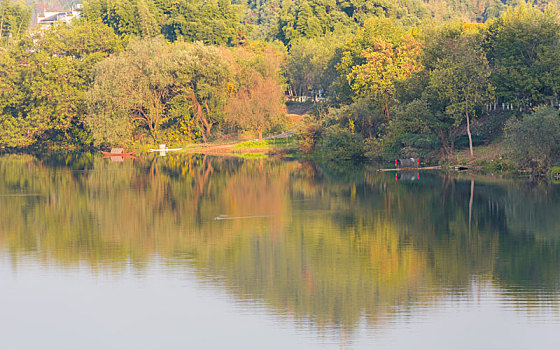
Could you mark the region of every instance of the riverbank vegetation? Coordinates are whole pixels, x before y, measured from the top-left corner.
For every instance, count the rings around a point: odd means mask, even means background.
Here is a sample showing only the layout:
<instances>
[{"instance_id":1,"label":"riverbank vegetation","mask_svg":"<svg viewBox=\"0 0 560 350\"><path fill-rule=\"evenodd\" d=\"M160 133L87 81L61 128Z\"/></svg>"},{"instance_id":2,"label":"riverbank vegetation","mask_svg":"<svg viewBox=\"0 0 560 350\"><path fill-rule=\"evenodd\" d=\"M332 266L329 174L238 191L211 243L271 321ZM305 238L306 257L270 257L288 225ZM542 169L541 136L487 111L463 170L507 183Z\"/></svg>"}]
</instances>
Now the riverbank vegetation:
<instances>
[{"instance_id":1,"label":"riverbank vegetation","mask_svg":"<svg viewBox=\"0 0 560 350\"><path fill-rule=\"evenodd\" d=\"M228 0L128 1L87 0L83 5L82 18L41 29L31 27L31 7L11 0L0 4L0 148L24 149L48 147L92 148L116 145L207 142L244 135L258 138L290 129L296 131L300 151L306 156L328 160L352 159L386 161L399 157L418 157L428 162L457 161L457 154L468 148L467 159L476 159L476 145L500 145L499 160L505 159L515 167L528 167L539 173L558 162L557 111L560 86L560 16L556 5L470 1L444 2L408 1L390 4L369 1L331 4L305 0L293 2L232 2ZM313 103L310 112L295 126L287 124L285 100ZM528 133L544 137L526 137Z\"/></svg>"}]
</instances>

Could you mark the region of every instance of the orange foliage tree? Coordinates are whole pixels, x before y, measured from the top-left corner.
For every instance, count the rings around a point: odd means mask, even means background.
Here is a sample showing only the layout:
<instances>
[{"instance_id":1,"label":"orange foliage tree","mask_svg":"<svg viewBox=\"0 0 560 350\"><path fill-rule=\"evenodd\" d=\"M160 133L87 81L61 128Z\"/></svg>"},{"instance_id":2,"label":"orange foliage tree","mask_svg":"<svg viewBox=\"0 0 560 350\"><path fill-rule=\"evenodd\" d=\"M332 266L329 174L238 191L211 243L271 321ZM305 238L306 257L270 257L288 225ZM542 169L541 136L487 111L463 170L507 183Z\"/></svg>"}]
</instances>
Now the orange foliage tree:
<instances>
[{"instance_id":1,"label":"orange foliage tree","mask_svg":"<svg viewBox=\"0 0 560 350\"><path fill-rule=\"evenodd\" d=\"M280 52L271 48L254 48L240 48L233 51L232 57L235 62L236 70L236 86L232 86L230 99L226 107L226 120L240 130L257 132L260 141L264 132L268 131L281 123L286 112L283 89L280 83L280 68L283 58Z\"/></svg>"}]
</instances>

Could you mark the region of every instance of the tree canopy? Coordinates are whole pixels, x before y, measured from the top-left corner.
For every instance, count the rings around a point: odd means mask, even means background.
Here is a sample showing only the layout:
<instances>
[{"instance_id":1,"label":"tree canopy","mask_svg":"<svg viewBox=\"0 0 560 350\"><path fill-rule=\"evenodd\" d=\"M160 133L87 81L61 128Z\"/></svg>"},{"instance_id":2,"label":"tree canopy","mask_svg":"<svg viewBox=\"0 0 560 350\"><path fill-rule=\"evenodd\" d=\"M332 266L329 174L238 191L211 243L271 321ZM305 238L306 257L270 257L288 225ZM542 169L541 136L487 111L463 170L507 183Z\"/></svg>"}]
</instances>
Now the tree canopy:
<instances>
[{"instance_id":1,"label":"tree canopy","mask_svg":"<svg viewBox=\"0 0 560 350\"><path fill-rule=\"evenodd\" d=\"M557 58L560 54L560 31L559 12L551 5L542 11L536 7L522 2L518 7L511 7L500 17L490 22L484 33L484 48L487 53L488 60L493 70L491 79L496 87L496 96L501 102L512 103L518 106L528 106L556 98L560 87L560 62Z\"/></svg>"},{"instance_id":2,"label":"tree canopy","mask_svg":"<svg viewBox=\"0 0 560 350\"><path fill-rule=\"evenodd\" d=\"M98 21L83 21L70 25L59 25L49 31L40 33L33 38L29 37L15 45L0 51L0 124L3 130L0 136L0 144L10 146L22 147L57 139L63 142L88 143L88 130L84 128L82 116L86 113L85 94L91 83L90 71L95 64L111 54L122 49L122 43L107 26Z\"/></svg>"},{"instance_id":3,"label":"tree canopy","mask_svg":"<svg viewBox=\"0 0 560 350\"><path fill-rule=\"evenodd\" d=\"M24 36L31 21L32 12L30 7L28 7L24 1L19 1L5 0L0 3L0 47L10 41L16 40Z\"/></svg>"},{"instance_id":4,"label":"tree canopy","mask_svg":"<svg viewBox=\"0 0 560 350\"><path fill-rule=\"evenodd\" d=\"M200 44L191 44L179 43L170 45L161 37L150 39L138 39L131 42L127 50L98 64L94 71L94 83L88 97L91 114L88 118L88 123L94 134L96 142L112 144L131 139L135 126L145 129L154 140L158 142L160 127L164 124L174 122L187 122L192 119L201 127L204 138L209 137L212 125L220 121L224 102L219 101L225 98L228 83L230 79L227 63L222 56L223 51L213 47L206 47ZM153 56L153 52L158 52L157 56Z\"/></svg>"}]
</instances>

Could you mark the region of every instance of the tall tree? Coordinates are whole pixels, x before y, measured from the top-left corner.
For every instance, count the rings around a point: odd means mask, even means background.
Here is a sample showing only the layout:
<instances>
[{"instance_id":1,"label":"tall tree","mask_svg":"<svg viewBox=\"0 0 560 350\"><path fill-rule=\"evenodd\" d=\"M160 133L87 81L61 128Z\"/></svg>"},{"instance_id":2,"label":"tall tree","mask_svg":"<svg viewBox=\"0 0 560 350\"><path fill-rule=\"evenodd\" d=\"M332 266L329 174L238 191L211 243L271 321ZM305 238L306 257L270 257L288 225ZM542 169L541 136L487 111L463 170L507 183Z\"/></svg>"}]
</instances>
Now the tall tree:
<instances>
[{"instance_id":1,"label":"tall tree","mask_svg":"<svg viewBox=\"0 0 560 350\"><path fill-rule=\"evenodd\" d=\"M484 53L481 49L477 34L466 33L447 43L448 47L447 54L438 60L434 68L430 73L428 91L445 106L445 113L455 120L455 126L462 125L465 120L469 143L470 155L473 156L472 136L470 128L471 124L471 119L475 117L476 108L488 101L492 95L493 89L490 83L490 69Z\"/></svg>"},{"instance_id":2,"label":"tall tree","mask_svg":"<svg viewBox=\"0 0 560 350\"><path fill-rule=\"evenodd\" d=\"M151 37L159 35L161 31L161 23L163 20L162 10L158 7L158 2L151 0L89 0L84 3L83 17L88 20L97 20L101 19L104 23L113 29L118 36L132 36Z\"/></svg>"},{"instance_id":3,"label":"tall tree","mask_svg":"<svg viewBox=\"0 0 560 350\"><path fill-rule=\"evenodd\" d=\"M419 42L410 36L405 36L400 45L396 46L382 39L374 39L372 48L365 49L362 54L365 60L363 64L357 65L352 68L351 72L347 75L347 79L353 91L358 98L371 98L381 106L384 114L387 121L389 121L389 107L396 93L396 89L395 84L399 81L403 81L421 69L421 66L418 59L421 52L421 47Z\"/></svg>"},{"instance_id":4,"label":"tall tree","mask_svg":"<svg viewBox=\"0 0 560 350\"><path fill-rule=\"evenodd\" d=\"M336 72L332 68L336 53L345 44L341 37L334 35L327 35L323 37L308 39L299 39L294 41L290 50L285 69L285 73L289 81L289 86L293 94L297 96L308 95L309 89L316 95L322 90L324 94L336 78Z\"/></svg>"},{"instance_id":5,"label":"tall tree","mask_svg":"<svg viewBox=\"0 0 560 350\"><path fill-rule=\"evenodd\" d=\"M246 30L245 26L241 24L243 9L242 5L234 4L229 0L180 0L176 1L160 1L163 6L163 12L166 18L162 28L162 32L168 40L173 41L180 39L190 42L200 41L206 44L223 45L228 45L233 46L244 43Z\"/></svg>"},{"instance_id":6,"label":"tall tree","mask_svg":"<svg viewBox=\"0 0 560 350\"><path fill-rule=\"evenodd\" d=\"M95 83L89 93L90 109L91 114L88 118L88 122L98 143L114 143L120 139L123 141L129 139L132 123L126 122L129 117L132 121L146 128L154 140L158 141L158 134L161 124L167 120L166 109L166 102L170 99L173 92L175 66L170 58L170 49L164 41L157 39L151 40L133 40L124 54L114 56L100 63L95 69ZM159 53L153 57L153 52Z\"/></svg>"},{"instance_id":7,"label":"tall tree","mask_svg":"<svg viewBox=\"0 0 560 350\"><path fill-rule=\"evenodd\" d=\"M177 46L178 50L188 57L180 61L182 74L177 75L188 102L186 106L193 111L195 120L202 134L203 140L206 141L211 137L212 131L224 121L225 115L224 108L227 103L228 97L228 91L231 87L232 68L231 63L227 58L228 54L228 50L224 48L219 48L211 46L205 46L200 43L192 44L183 44Z\"/></svg>"},{"instance_id":8,"label":"tall tree","mask_svg":"<svg viewBox=\"0 0 560 350\"><path fill-rule=\"evenodd\" d=\"M348 78L352 76L352 70L357 66L367 64L367 55L363 53L375 51L381 40L396 48L403 44L403 39L409 35L405 29L393 19L385 18L371 18L365 22L363 28L344 46L340 61L335 67L339 76L337 84L340 98L345 102L351 102L357 97L350 84L352 80Z\"/></svg>"}]
</instances>

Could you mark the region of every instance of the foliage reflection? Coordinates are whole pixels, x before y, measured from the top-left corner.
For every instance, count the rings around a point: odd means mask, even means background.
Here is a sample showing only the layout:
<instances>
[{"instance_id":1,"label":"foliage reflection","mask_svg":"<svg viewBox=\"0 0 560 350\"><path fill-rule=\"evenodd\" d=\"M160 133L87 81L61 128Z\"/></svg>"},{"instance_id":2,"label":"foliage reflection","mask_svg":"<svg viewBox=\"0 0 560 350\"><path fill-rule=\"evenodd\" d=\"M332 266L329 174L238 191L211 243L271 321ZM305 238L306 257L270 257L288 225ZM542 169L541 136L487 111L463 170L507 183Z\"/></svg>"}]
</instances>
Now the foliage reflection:
<instances>
[{"instance_id":1,"label":"foliage reflection","mask_svg":"<svg viewBox=\"0 0 560 350\"><path fill-rule=\"evenodd\" d=\"M20 257L31 257L43 265L54 264L65 267L88 266L93 270L110 270L117 273L130 264L141 272L158 258L170 269L190 267L203 279L219 280L222 286L242 300L261 300L278 312L311 321L320 327L355 327L364 316L371 323L381 322L395 312L434 301L446 295L470 291L473 279L490 283L505 295L536 305L556 305L560 271L560 222L556 216L560 208L559 187L485 178L450 178L428 173L415 181L399 181L367 169L348 170L319 167L312 164L271 160L247 160L201 156L173 156L115 163L87 154L76 156L37 157L7 154L0 159L0 248L17 267Z\"/></svg>"}]
</instances>

